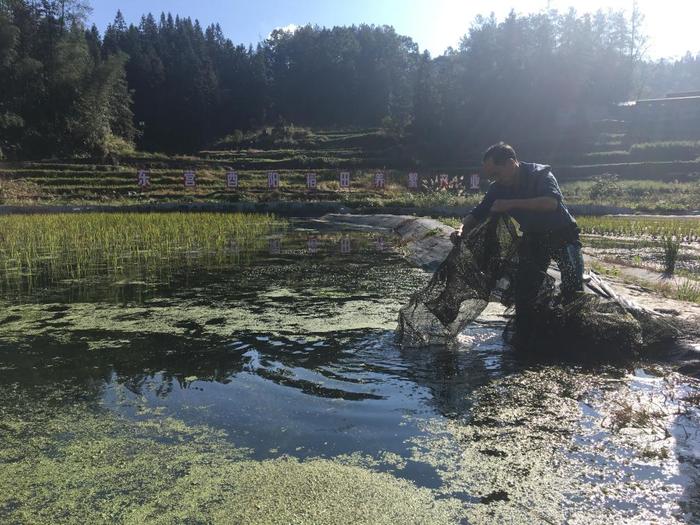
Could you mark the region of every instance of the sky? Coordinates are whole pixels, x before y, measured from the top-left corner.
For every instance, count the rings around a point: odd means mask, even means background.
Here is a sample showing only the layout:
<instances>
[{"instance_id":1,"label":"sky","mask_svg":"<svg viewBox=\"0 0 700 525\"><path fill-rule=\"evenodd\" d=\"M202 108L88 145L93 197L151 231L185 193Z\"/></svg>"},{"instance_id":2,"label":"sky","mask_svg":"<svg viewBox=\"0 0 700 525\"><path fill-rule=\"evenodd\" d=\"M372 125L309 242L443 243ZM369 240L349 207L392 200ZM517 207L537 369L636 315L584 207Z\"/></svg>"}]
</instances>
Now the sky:
<instances>
[{"instance_id":1,"label":"sky","mask_svg":"<svg viewBox=\"0 0 700 525\"><path fill-rule=\"evenodd\" d=\"M492 11L501 20L513 9L520 14L539 12L548 8L566 11L572 6L579 12L593 12L600 8L631 11L633 0L422 0L89 0L93 10L88 21L96 24L101 33L114 18L117 8L121 10L127 22L138 24L141 15L151 11L157 18L162 11L198 19L203 27L216 22L220 23L225 36L237 44L255 44L264 39L276 28L291 28L309 23L327 27L365 23L391 25L401 34L409 36L419 45L421 50L428 49L433 56L441 55L449 46L456 47L478 14L489 15ZM685 52L700 53L700 32L697 28L700 18L700 0L638 0L637 4L645 17L644 30L649 39L648 57L653 59L682 56Z\"/></svg>"}]
</instances>

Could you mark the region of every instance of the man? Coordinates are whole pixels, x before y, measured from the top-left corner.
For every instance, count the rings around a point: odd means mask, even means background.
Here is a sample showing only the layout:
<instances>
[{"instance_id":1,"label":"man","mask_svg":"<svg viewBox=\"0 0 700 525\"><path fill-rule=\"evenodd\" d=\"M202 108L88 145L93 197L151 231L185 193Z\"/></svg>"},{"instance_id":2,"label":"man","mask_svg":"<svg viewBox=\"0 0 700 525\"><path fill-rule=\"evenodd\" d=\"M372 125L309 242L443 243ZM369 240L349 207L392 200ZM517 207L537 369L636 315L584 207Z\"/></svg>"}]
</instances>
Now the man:
<instances>
[{"instance_id":1,"label":"man","mask_svg":"<svg viewBox=\"0 0 700 525\"><path fill-rule=\"evenodd\" d=\"M518 253L518 266L515 277L516 345L528 348L533 344L531 336L535 313L532 307L545 278L547 269L552 259L556 262L561 273L561 288L563 300L567 303L583 290L583 262L577 224L565 205L559 186L549 166L518 161L514 148L504 143L499 143L488 148L483 157L483 168L486 175L493 181L481 202L463 220L463 226L452 235L455 242L488 217L490 213L506 213L517 221L523 234Z\"/></svg>"}]
</instances>

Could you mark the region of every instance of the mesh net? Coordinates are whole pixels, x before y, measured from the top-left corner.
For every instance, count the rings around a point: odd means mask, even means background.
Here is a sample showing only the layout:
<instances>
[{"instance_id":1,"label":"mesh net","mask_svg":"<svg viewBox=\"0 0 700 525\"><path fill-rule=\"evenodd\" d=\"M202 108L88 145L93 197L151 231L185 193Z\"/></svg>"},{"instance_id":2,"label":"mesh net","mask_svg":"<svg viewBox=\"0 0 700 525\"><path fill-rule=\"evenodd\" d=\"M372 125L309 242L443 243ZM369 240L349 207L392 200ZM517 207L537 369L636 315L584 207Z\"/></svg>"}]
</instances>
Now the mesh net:
<instances>
[{"instance_id":1,"label":"mesh net","mask_svg":"<svg viewBox=\"0 0 700 525\"><path fill-rule=\"evenodd\" d=\"M508 321L504 334L506 341L521 349L543 352L596 354L608 357L623 357L635 355L647 349L683 338L684 330L679 321L644 308L617 294L598 276L591 274L586 279L586 292L565 303L552 275L546 276L532 305L532 326L528 326L529 344L518 341L513 315L513 289L518 261L519 238L513 222L505 216L496 216L474 228L467 237L461 239L439 267L426 287L414 294L407 305L400 310L396 340L404 347L416 347L451 344L465 327L479 316L490 300L498 300L510 308Z\"/></svg>"},{"instance_id":2,"label":"mesh net","mask_svg":"<svg viewBox=\"0 0 700 525\"><path fill-rule=\"evenodd\" d=\"M400 310L397 340L404 346L413 347L449 344L466 325L477 318L486 306L499 280L512 275L517 256L517 233L512 222L501 217L482 223L456 245L436 271L427 286L413 295L408 305Z\"/></svg>"}]
</instances>

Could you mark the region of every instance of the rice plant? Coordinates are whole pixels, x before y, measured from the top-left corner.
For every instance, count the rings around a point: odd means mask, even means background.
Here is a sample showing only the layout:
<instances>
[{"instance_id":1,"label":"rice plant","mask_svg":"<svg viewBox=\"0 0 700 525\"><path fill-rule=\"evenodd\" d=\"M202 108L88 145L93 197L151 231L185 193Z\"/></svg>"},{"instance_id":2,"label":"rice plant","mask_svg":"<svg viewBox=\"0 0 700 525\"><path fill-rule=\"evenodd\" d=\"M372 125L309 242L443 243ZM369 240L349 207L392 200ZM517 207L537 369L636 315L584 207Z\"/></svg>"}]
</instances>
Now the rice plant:
<instances>
[{"instance_id":1,"label":"rice plant","mask_svg":"<svg viewBox=\"0 0 700 525\"><path fill-rule=\"evenodd\" d=\"M675 237L681 242L695 242L700 241L700 218L691 217L687 218L616 216L593 217L589 216L578 216L577 222L583 233L615 237L632 237L638 239L646 239L657 240Z\"/></svg>"},{"instance_id":2,"label":"rice plant","mask_svg":"<svg viewBox=\"0 0 700 525\"><path fill-rule=\"evenodd\" d=\"M101 276L113 279L168 279L175 270L226 264L240 260L241 254L264 247L265 236L285 226L285 222L270 215L206 213L197 214L177 213L164 214L152 213L97 213L91 214L22 215L0 217L0 270L4 286L29 286L33 283Z\"/></svg>"},{"instance_id":3,"label":"rice plant","mask_svg":"<svg viewBox=\"0 0 700 525\"><path fill-rule=\"evenodd\" d=\"M663 248L664 254L663 258L664 264L664 274L671 277L674 273L680 247L680 241L675 237L668 237L664 239Z\"/></svg>"},{"instance_id":4,"label":"rice plant","mask_svg":"<svg viewBox=\"0 0 700 525\"><path fill-rule=\"evenodd\" d=\"M700 283L689 281L691 280L685 280L679 284L675 292L675 298L679 300L697 303L700 303Z\"/></svg>"}]
</instances>

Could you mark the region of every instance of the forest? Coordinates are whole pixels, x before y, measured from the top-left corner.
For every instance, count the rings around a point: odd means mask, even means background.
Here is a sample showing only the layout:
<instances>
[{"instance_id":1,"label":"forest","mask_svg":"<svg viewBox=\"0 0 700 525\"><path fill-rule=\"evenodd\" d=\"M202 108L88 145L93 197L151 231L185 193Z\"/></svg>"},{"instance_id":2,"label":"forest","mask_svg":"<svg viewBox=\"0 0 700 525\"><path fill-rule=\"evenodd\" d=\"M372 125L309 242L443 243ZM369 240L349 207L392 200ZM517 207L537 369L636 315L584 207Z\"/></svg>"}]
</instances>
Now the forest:
<instances>
[{"instance_id":1,"label":"forest","mask_svg":"<svg viewBox=\"0 0 700 525\"><path fill-rule=\"evenodd\" d=\"M380 128L398 137L426 156L452 156L463 149L505 138L515 142L556 140L562 149L589 130L593 115L603 115L619 102L697 88L700 84L700 54L690 54L677 61L647 59L641 12L545 12L527 15L512 13L501 21L492 16L478 16L466 30L457 48L435 57L389 26L360 25L328 28L308 25L291 32L276 30L254 47L237 44L215 24L203 28L198 21L169 13L145 14L137 25L127 23L119 11L102 36L94 25L87 27L89 4L78 0L1 0L0 5L0 155L7 159L87 156L99 158L135 149L171 153L191 153L209 147L225 136L235 144L249 131L280 124L321 129L355 129Z\"/></svg>"}]
</instances>

